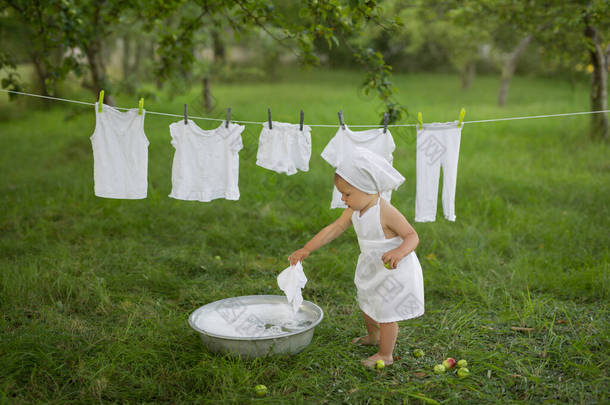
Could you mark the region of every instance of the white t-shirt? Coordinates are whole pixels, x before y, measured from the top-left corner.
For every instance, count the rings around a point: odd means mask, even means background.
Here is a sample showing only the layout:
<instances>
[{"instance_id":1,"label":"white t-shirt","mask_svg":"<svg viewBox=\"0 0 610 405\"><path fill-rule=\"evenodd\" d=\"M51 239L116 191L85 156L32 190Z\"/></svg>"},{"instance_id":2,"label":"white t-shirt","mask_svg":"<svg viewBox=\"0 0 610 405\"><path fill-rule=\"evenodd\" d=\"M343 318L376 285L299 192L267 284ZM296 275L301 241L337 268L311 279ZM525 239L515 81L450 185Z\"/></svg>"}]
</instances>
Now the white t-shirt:
<instances>
[{"instance_id":1,"label":"white t-shirt","mask_svg":"<svg viewBox=\"0 0 610 405\"><path fill-rule=\"evenodd\" d=\"M227 129L224 122L214 130L203 130L192 121L188 119L188 126L181 121L170 124L171 142L175 149L172 171L172 190L168 197L184 200L193 200L205 202L220 198L231 200L238 200L240 196L238 185L239 167L239 151L243 148L241 134L245 127L241 125L230 123Z\"/></svg>"},{"instance_id":2,"label":"white t-shirt","mask_svg":"<svg viewBox=\"0 0 610 405\"><path fill-rule=\"evenodd\" d=\"M328 143L321 154L324 159L335 168L339 165L342 159L349 159L351 155L356 147L363 147L382 156L392 165L393 159L392 154L396 147L389 129L384 135L383 128L353 132L346 125L344 130L341 126L336 134ZM341 199L341 194L334 185L331 204L331 208L348 208ZM385 200L390 201L391 197L391 191L379 193Z\"/></svg>"},{"instance_id":3,"label":"white t-shirt","mask_svg":"<svg viewBox=\"0 0 610 405\"><path fill-rule=\"evenodd\" d=\"M256 164L261 167L281 173L292 175L297 173L297 169L304 171L309 171L309 162L311 155L311 127L304 125L301 132L299 124L294 124L272 121L272 129L269 129L268 123L263 123L263 128L260 134L258 147Z\"/></svg>"},{"instance_id":4,"label":"white t-shirt","mask_svg":"<svg viewBox=\"0 0 610 405\"><path fill-rule=\"evenodd\" d=\"M149 142L144 132L144 122L145 110L139 116L137 107L124 112L102 103L102 112L98 112L98 102L95 106L96 118L96 124L94 132L90 138L93 150L94 164L94 194L99 197L123 199L142 199L147 197L147 176L148 148Z\"/></svg>"}]
</instances>

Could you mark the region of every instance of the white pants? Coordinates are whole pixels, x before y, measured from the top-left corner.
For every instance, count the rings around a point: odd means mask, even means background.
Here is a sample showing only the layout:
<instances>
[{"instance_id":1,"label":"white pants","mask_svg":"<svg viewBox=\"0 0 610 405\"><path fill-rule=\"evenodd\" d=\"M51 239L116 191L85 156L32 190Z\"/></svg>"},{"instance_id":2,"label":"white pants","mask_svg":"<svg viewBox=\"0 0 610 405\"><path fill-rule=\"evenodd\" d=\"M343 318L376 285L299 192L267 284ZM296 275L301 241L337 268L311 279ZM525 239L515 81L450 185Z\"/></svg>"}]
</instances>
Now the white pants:
<instances>
[{"instance_id":1,"label":"white pants","mask_svg":"<svg viewBox=\"0 0 610 405\"><path fill-rule=\"evenodd\" d=\"M458 162L461 133L461 128L457 128L457 122L425 124L417 132L416 181L416 195L415 222L435 222L437 207L438 187L441 165L443 170L443 180L442 203L445 218L450 221L455 221L455 198Z\"/></svg>"}]
</instances>

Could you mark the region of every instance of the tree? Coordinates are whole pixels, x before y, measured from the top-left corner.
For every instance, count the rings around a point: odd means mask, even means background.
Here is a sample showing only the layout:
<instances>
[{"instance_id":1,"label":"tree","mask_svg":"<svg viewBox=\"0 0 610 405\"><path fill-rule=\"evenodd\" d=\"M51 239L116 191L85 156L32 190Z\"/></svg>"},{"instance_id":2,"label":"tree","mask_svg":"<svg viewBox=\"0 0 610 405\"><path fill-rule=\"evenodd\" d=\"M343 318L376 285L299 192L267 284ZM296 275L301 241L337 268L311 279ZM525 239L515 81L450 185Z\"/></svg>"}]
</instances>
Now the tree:
<instances>
[{"instance_id":1,"label":"tree","mask_svg":"<svg viewBox=\"0 0 610 405\"><path fill-rule=\"evenodd\" d=\"M558 0L469 0L463 3L463 17L471 19L492 18L522 34L521 42L514 51L515 56L521 52L519 46L524 47L533 39L540 44L548 58L558 60L565 64L575 65L587 59L592 67L592 73L590 95L590 110L594 111L607 110L607 69L604 42L610 40L610 3L606 0L573 0L569 2ZM610 140L607 114L592 114L591 121L590 138L595 139Z\"/></svg>"},{"instance_id":2,"label":"tree","mask_svg":"<svg viewBox=\"0 0 610 405\"><path fill-rule=\"evenodd\" d=\"M294 53L304 65L315 66L319 64L315 46L316 40L325 40L330 48L342 45L351 50L355 59L365 68L366 76L363 86L367 92L375 92L385 105L391 122L398 120L407 110L393 98L394 89L391 80L391 66L386 64L381 53L363 45L354 45L349 39L361 32L366 25L375 24L388 29L392 28L396 22L383 17L376 1L349 1L329 0L325 1L311 0L301 3L298 9L283 2L276 2L281 6L277 9L274 4L260 0L224 0L204 1L198 0L189 2L189 6L196 6L201 12L182 16L177 27L170 28L162 26L161 15L171 15L186 6L180 1L168 2L144 10L146 19L152 28L153 24L162 31L158 51L160 59L157 69L159 77L166 81L178 68L190 67L194 63L193 52L193 39L198 29L206 18L214 22L217 28L225 27L231 30L237 37L258 28L263 30L281 46Z\"/></svg>"},{"instance_id":3,"label":"tree","mask_svg":"<svg viewBox=\"0 0 610 405\"><path fill-rule=\"evenodd\" d=\"M157 51L158 59L155 71L159 81L169 80L176 73L190 74L195 61L194 52L202 31L214 38L214 28L217 33L229 28L236 36L256 29L262 29L275 39L279 45L295 53L304 65L315 66L319 62L314 44L316 39L323 39L332 47L342 44L348 47L367 72L364 86L367 91L374 91L385 104L390 116L390 122L397 121L406 110L393 97L394 90L391 80L391 68L384 60L381 54L365 46L355 46L348 41L370 23L389 28L396 23L381 16L376 0L359 1L353 0L309 0L300 4L298 8L287 6L290 2L283 0L276 0L282 10L296 11L297 18L286 16L270 2L261 0L108 0L102 2L97 0L21 0L9 2L7 7L27 24L35 26L37 15L45 15L45 26L50 26L55 40L50 40L50 30L41 31L42 49L47 50L62 47L73 54L61 75L56 75L60 80L69 71L81 72L85 66L84 61L76 56L80 50L86 57L86 65L91 81L83 84L97 94L103 87L106 91L106 102L112 103L103 55L103 43L117 28L121 16L133 16L144 23L144 29L157 35ZM175 14L177 22L174 26L166 23ZM57 73L51 63L52 75ZM220 56L222 46L216 48ZM209 76L207 84L209 90Z\"/></svg>"}]
</instances>

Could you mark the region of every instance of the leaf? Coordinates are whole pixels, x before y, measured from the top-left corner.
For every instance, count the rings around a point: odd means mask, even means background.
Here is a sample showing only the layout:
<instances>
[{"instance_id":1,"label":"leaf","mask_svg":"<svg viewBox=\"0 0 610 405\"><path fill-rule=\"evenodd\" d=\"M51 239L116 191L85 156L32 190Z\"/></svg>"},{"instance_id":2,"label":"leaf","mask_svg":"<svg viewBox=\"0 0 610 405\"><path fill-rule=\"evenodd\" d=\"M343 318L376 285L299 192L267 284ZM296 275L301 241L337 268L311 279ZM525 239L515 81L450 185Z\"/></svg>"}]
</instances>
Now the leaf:
<instances>
[{"instance_id":1,"label":"leaf","mask_svg":"<svg viewBox=\"0 0 610 405\"><path fill-rule=\"evenodd\" d=\"M415 372L414 371L413 376L419 378L423 378L427 376L427 374L423 372Z\"/></svg>"},{"instance_id":2,"label":"leaf","mask_svg":"<svg viewBox=\"0 0 610 405\"><path fill-rule=\"evenodd\" d=\"M511 330L520 331L533 331L534 329L535 328L525 327L517 327L513 326L512 328L511 326Z\"/></svg>"}]
</instances>

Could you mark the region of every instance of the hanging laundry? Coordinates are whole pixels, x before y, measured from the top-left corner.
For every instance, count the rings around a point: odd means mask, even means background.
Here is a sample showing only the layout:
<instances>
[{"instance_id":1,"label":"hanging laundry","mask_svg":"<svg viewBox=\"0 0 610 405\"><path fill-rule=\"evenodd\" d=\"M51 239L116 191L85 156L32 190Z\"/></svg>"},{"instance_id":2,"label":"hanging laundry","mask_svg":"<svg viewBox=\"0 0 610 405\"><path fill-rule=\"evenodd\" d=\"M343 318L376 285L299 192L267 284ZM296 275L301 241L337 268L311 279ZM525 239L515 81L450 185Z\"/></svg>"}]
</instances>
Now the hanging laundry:
<instances>
[{"instance_id":1,"label":"hanging laundry","mask_svg":"<svg viewBox=\"0 0 610 405\"><path fill-rule=\"evenodd\" d=\"M436 217L440 169L442 165L443 179L442 204L445 218L450 221L455 221L455 198L459 151L462 127L457 127L457 122L424 124L422 128L418 127L417 136L416 177L416 193L415 222L434 222Z\"/></svg>"},{"instance_id":2,"label":"hanging laundry","mask_svg":"<svg viewBox=\"0 0 610 405\"><path fill-rule=\"evenodd\" d=\"M186 125L182 119L181 121L170 124L171 145L175 148L172 170L172 190L168 197L184 200L193 200L205 202L220 198L224 198L228 200L238 200L240 196L238 185L239 167L239 152L243 147L241 135L245 127L231 122L227 128L224 122L214 130L203 130L190 119Z\"/></svg>"},{"instance_id":3,"label":"hanging laundry","mask_svg":"<svg viewBox=\"0 0 610 405\"><path fill-rule=\"evenodd\" d=\"M301 132L299 124L293 124L273 121L271 129L268 122L263 123L263 128L260 134L258 147L256 164L261 167L281 173L292 175L297 173L297 169L303 171L309 171L309 162L311 155L311 128L305 124Z\"/></svg>"},{"instance_id":4,"label":"hanging laundry","mask_svg":"<svg viewBox=\"0 0 610 405\"><path fill-rule=\"evenodd\" d=\"M380 155L392 165L393 159L393 153L395 149L395 144L392 136L389 130L384 133L382 128L355 132L350 130L345 124L345 128L340 127L337 133L326 146L321 155L332 166L337 168L343 159L350 159L357 147L362 147ZM348 208L341 199L341 194L334 185L331 204L331 208ZM390 202L392 190L381 192L381 196Z\"/></svg>"},{"instance_id":5,"label":"hanging laundry","mask_svg":"<svg viewBox=\"0 0 610 405\"><path fill-rule=\"evenodd\" d=\"M102 112L98 108L98 103L95 103L96 123L94 132L90 138L93 150L94 164L94 192L97 197L124 199L144 199L147 195L148 140L144 132L144 121L145 109L140 116L137 107L124 112L102 103Z\"/></svg>"}]
</instances>

